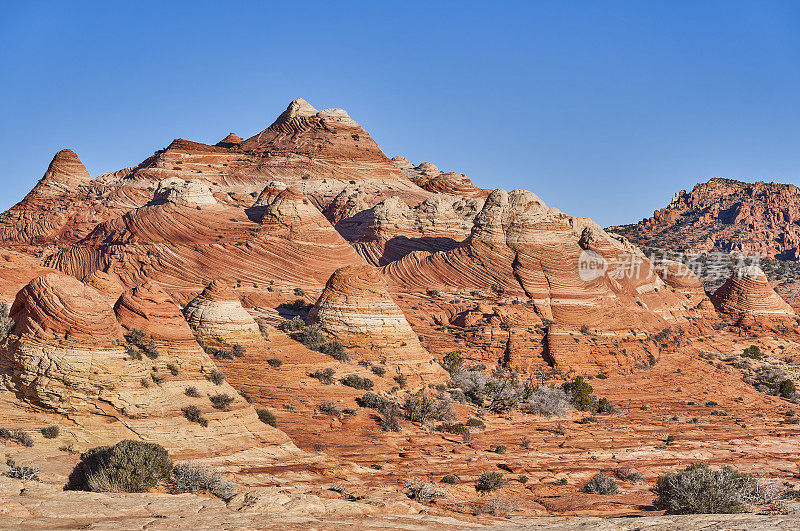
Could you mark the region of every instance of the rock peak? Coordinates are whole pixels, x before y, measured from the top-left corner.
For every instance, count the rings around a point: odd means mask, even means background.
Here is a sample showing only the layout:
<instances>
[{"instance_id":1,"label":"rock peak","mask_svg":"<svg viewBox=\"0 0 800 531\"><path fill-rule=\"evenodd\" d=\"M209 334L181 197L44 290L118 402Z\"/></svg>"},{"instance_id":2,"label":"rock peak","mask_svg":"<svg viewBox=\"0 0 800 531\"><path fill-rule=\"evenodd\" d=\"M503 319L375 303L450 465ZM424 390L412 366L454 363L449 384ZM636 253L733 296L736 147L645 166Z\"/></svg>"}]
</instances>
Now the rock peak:
<instances>
[{"instance_id":1,"label":"rock peak","mask_svg":"<svg viewBox=\"0 0 800 531\"><path fill-rule=\"evenodd\" d=\"M47 195L51 196L60 195L74 188L92 181L92 177L87 170L74 151L70 149L63 149L55 154L44 175L31 193L38 195Z\"/></svg>"},{"instance_id":2,"label":"rock peak","mask_svg":"<svg viewBox=\"0 0 800 531\"><path fill-rule=\"evenodd\" d=\"M220 147L226 147L224 148L232 147L241 143L244 140L236 134L231 131L227 136L215 144L215 146Z\"/></svg>"}]
</instances>

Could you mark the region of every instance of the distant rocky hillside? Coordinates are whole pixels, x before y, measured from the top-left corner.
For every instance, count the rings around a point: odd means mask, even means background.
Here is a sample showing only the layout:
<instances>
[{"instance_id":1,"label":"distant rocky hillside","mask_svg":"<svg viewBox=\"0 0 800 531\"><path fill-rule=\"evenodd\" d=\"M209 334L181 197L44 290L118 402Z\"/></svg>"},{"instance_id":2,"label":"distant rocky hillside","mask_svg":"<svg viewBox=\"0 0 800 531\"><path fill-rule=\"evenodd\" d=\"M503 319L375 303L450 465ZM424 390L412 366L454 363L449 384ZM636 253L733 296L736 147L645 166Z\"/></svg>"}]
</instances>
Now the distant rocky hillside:
<instances>
[{"instance_id":1,"label":"distant rocky hillside","mask_svg":"<svg viewBox=\"0 0 800 531\"><path fill-rule=\"evenodd\" d=\"M757 182L749 183L728 179L714 178L705 183L698 184L689 192L682 190L675 195L667 207L656 211L653 216L636 224L612 227L613 231L627 236L636 243L679 251L696 252L724 251L795 261L800 260L800 189L790 184Z\"/></svg>"}]
</instances>

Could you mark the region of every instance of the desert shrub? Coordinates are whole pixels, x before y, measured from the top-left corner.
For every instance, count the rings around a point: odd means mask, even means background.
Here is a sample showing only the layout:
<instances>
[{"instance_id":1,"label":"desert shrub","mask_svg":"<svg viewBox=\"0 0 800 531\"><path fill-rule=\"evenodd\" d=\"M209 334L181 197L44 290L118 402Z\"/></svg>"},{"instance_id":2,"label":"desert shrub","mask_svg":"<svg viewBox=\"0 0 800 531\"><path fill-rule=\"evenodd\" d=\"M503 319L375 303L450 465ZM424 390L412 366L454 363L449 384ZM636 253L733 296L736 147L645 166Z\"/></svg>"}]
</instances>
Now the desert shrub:
<instances>
[{"instance_id":1,"label":"desert shrub","mask_svg":"<svg viewBox=\"0 0 800 531\"><path fill-rule=\"evenodd\" d=\"M361 407L373 409L379 412L383 412L393 402L372 392L368 392L361 397L356 398L357 404Z\"/></svg>"},{"instance_id":2,"label":"desert shrub","mask_svg":"<svg viewBox=\"0 0 800 531\"><path fill-rule=\"evenodd\" d=\"M266 409L261 408L257 408L256 412L260 421L273 427L277 427L277 420L274 414L270 411Z\"/></svg>"},{"instance_id":3,"label":"desert shrub","mask_svg":"<svg viewBox=\"0 0 800 531\"><path fill-rule=\"evenodd\" d=\"M141 360L143 356L140 351L136 348L129 345L125 345L124 347L127 355L130 359L135 360Z\"/></svg>"},{"instance_id":4,"label":"desert shrub","mask_svg":"<svg viewBox=\"0 0 800 531\"><path fill-rule=\"evenodd\" d=\"M565 416L569 410L573 408L572 404L567 394L563 389L557 388L556 389L543 386L535 390L531 395L525 405L525 409L531 413L547 417L556 416Z\"/></svg>"},{"instance_id":5,"label":"desert shrub","mask_svg":"<svg viewBox=\"0 0 800 531\"><path fill-rule=\"evenodd\" d=\"M780 396L787 399L792 398L796 391L796 387L793 381L788 379L785 379L780 383L778 388Z\"/></svg>"},{"instance_id":6,"label":"desert shrub","mask_svg":"<svg viewBox=\"0 0 800 531\"><path fill-rule=\"evenodd\" d=\"M458 476L454 475L447 475L442 478L441 482L447 484L456 484L460 483Z\"/></svg>"},{"instance_id":7,"label":"desert shrub","mask_svg":"<svg viewBox=\"0 0 800 531\"><path fill-rule=\"evenodd\" d=\"M415 501L424 502L436 499L447 497L447 493L432 483L423 481L416 479L407 480L404 486L407 496Z\"/></svg>"},{"instance_id":8,"label":"desert shrub","mask_svg":"<svg viewBox=\"0 0 800 531\"><path fill-rule=\"evenodd\" d=\"M343 408L341 411L343 415L351 416L355 416L357 414L357 410L353 408Z\"/></svg>"},{"instance_id":9,"label":"desert shrub","mask_svg":"<svg viewBox=\"0 0 800 531\"><path fill-rule=\"evenodd\" d=\"M174 376L179 374L179 369L176 364L172 363L166 364L166 368L170 371L170 373Z\"/></svg>"},{"instance_id":10,"label":"desert shrub","mask_svg":"<svg viewBox=\"0 0 800 531\"><path fill-rule=\"evenodd\" d=\"M334 340L321 344L319 347L319 351L330 356L338 361L349 362L351 359L344 346L340 341Z\"/></svg>"},{"instance_id":11,"label":"desert shrub","mask_svg":"<svg viewBox=\"0 0 800 531\"><path fill-rule=\"evenodd\" d=\"M499 454L505 454L507 450L507 447L504 445L497 445L494 451Z\"/></svg>"},{"instance_id":12,"label":"desert shrub","mask_svg":"<svg viewBox=\"0 0 800 531\"><path fill-rule=\"evenodd\" d=\"M658 477L655 491L657 496L654 505L670 514L726 514L746 511L748 501L757 496L757 484L755 479L728 466L724 466L718 470L711 470L706 463L695 463L678 472L668 472Z\"/></svg>"},{"instance_id":13,"label":"desert shrub","mask_svg":"<svg viewBox=\"0 0 800 531\"><path fill-rule=\"evenodd\" d=\"M392 378L397 382L397 383L400 388L405 388L407 383L407 379L405 375L401 374L400 374Z\"/></svg>"},{"instance_id":14,"label":"desert shrub","mask_svg":"<svg viewBox=\"0 0 800 531\"><path fill-rule=\"evenodd\" d=\"M615 494L619 493L619 487L614 479L602 473L598 473L590 479L587 483L581 490L586 493L595 494Z\"/></svg>"},{"instance_id":15,"label":"desert shrub","mask_svg":"<svg viewBox=\"0 0 800 531\"><path fill-rule=\"evenodd\" d=\"M183 407L182 411L186 419L192 422L195 422L199 424L204 427L207 427L208 421L202 414L201 408L193 405Z\"/></svg>"},{"instance_id":16,"label":"desert shrub","mask_svg":"<svg viewBox=\"0 0 800 531\"><path fill-rule=\"evenodd\" d=\"M311 305L306 304L305 300L301 299L296 300L291 302L286 302L282 303L277 307L280 309L297 312L303 312L309 310Z\"/></svg>"},{"instance_id":17,"label":"desert shrub","mask_svg":"<svg viewBox=\"0 0 800 531\"><path fill-rule=\"evenodd\" d=\"M657 360L654 354L650 353L648 355L648 362L651 367L655 365L657 362Z\"/></svg>"},{"instance_id":18,"label":"desert shrub","mask_svg":"<svg viewBox=\"0 0 800 531\"><path fill-rule=\"evenodd\" d=\"M572 382L566 382L563 386L564 391L569 395L572 403L575 408L581 411L587 411L592 413L596 412L598 403L596 399L592 396L593 391L593 387L585 381L582 376L577 376Z\"/></svg>"},{"instance_id":19,"label":"desert shrub","mask_svg":"<svg viewBox=\"0 0 800 531\"><path fill-rule=\"evenodd\" d=\"M295 316L290 320L282 322L279 326L280 329L288 333L297 332L304 330L306 325L304 320L300 316Z\"/></svg>"},{"instance_id":20,"label":"desert shrub","mask_svg":"<svg viewBox=\"0 0 800 531\"><path fill-rule=\"evenodd\" d=\"M235 344L234 344L232 348L232 352L234 357L241 357L245 355L246 354L246 350L241 344L237 343Z\"/></svg>"},{"instance_id":21,"label":"desert shrub","mask_svg":"<svg viewBox=\"0 0 800 531\"><path fill-rule=\"evenodd\" d=\"M500 496L493 496L489 497L485 497L476 501L471 502L469 506L473 515L487 514L492 516L503 517L507 517L515 507L516 504L509 498Z\"/></svg>"},{"instance_id":22,"label":"desert shrub","mask_svg":"<svg viewBox=\"0 0 800 531\"><path fill-rule=\"evenodd\" d=\"M214 407L217 409L227 411L230 405L236 398L224 393L220 393L215 395L210 396L209 399Z\"/></svg>"},{"instance_id":23,"label":"desert shrub","mask_svg":"<svg viewBox=\"0 0 800 531\"><path fill-rule=\"evenodd\" d=\"M459 372L462 368L464 363L464 359L460 351L454 351L445 355L442 361L442 365L451 375Z\"/></svg>"},{"instance_id":24,"label":"desert shrub","mask_svg":"<svg viewBox=\"0 0 800 531\"><path fill-rule=\"evenodd\" d=\"M300 297L305 296L305 291L301 288L295 288L294 291L295 296L296 296Z\"/></svg>"},{"instance_id":25,"label":"desert shrub","mask_svg":"<svg viewBox=\"0 0 800 531\"><path fill-rule=\"evenodd\" d=\"M51 425L46 427L45 427L40 430L44 438L48 439L52 439L56 438L60 434L60 430L59 426L55 425Z\"/></svg>"},{"instance_id":26,"label":"desert shrub","mask_svg":"<svg viewBox=\"0 0 800 531\"><path fill-rule=\"evenodd\" d=\"M14 328L15 324L13 320L9 317L10 309L10 305L5 302L0 303L0 341L5 340Z\"/></svg>"},{"instance_id":27,"label":"desert shrub","mask_svg":"<svg viewBox=\"0 0 800 531\"><path fill-rule=\"evenodd\" d=\"M75 490L88 490L98 492L147 492L160 482L169 478L172 471L173 465L166 450L158 444L134 440L123 440L115 445L94 448L83 454L80 461L71 474L68 488Z\"/></svg>"},{"instance_id":28,"label":"desert shrub","mask_svg":"<svg viewBox=\"0 0 800 531\"><path fill-rule=\"evenodd\" d=\"M480 419L472 417L467 420L466 425L470 427L476 427L481 429L485 429L486 426L484 422Z\"/></svg>"},{"instance_id":29,"label":"desert shrub","mask_svg":"<svg viewBox=\"0 0 800 531\"><path fill-rule=\"evenodd\" d=\"M34 442L32 437L27 433L21 430L15 430L11 431L7 429L3 428L0 431L0 438L4 439L13 440L26 447L30 447L34 446Z\"/></svg>"},{"instance_id":30,"label":"desert shrub","mask_svg":"<svg viewBox=\"0 0 800 531\"><path fill-rule=\"evenodd\" d=\"M502 473L498 472L491 472L487 471L482 473L476 483L475 488L477 492L488 492L500 489L507 483Z\"/></svg>"},{"instance_id":31,"label":"desert shrub","mask_svg":"<svg viewBox=\"0 0 800 531\"><path fill-rule=\"evenodd\" d=\"M487 383L485 391L486 408L490 411L497 412L502 412L515 409L530 397L533 391L531 387L526 384L521 384L515 377L508 375L502 375L491 378Z\"/></svg>"},{"instance_id":32,"label":"desert shrub","mask_svg":"<svg viewBox=\"0 0 800 531\"><path fill-rule=\"evenodd\" d=\"M317 379L324 384L329 385L333 383L333 378L335 371L331 368L327 368L322 370L317 370L308 375Z\"/></svg>"},{"instance_id":33,"label":"desert shrub","mask_svg":"<svg viewBox=\"0 0 800 531\"><path fill-rule=\"evenodd\" d=\"M435 431L453 434L462 435L469 432L469 428L465 425L461 423L441 423L434 427Z\"/></svg>"},{"instance_id":34,"label":"desert shrub","mask_svg":"<svg viewBox=\"0 0 800 531\"><path fill-rule=\"evenodd\" d=\"M317 325L310 325L295 334L296 339L311 350L320 350L325 342L325 336Z\"/></svg>"},{"instance_id":35,"label":"desert shrub","mask_svg":"<svg viewBox=\"0 0 800 531\"><path fill-rule=\"evenodd\" d=\"M399 421L402 416L402 412L399 406L396 403L392 402L386 406L381 415L381 420L380 424L383 431L399 432L401 428Z\"/></svg>"},{"instance_id":36,"label":"desert shrub","mask_svg":"<svg viewBox=\"0 0 800 531\"><path fill-rule=\"evenodd\" d=\"M140 346L145 342L146 338L146 334L142 331L136 328L133 328L124 334L125 340L132 345L136 346Z\"/></svg>"},{"instance_id":37,"label":"desert shrub","mask_svg":"<svg viewBox=\"0 0 800 531\"><path fill-rule=\"evenodd\" d=\"M9 468L3 475L10 478L23 480L26 481L41 481L38 475L39 471L38 467L32 466L17 465L13 460L9 459L5 462Z\"/></svg>"},{"instance_id":38,"label":"desert shrub","mask_svg":"<svg viewBox=\"0 0 800 531\"><path fill-rule=\"evenodd\" d=\"M372 389L374 384L372 380L368 378L359 376L355 374L351 374L338 380L344 385L356 389L364 390L368 390Z\"/></svg>"},{"instance_id":39,"label":"desert shrub","mask_svg":"<svg viewBox=\"0 0 800 531\"><path fill-rule=\"evenodd\" d=\"M645 478L643 474L637 471L629 465L625 465L616 469L614 472L617 478L623 481L630 482L646 482Z\"/></svg>"},{"instance_id":40,"label":"desert shrub","mask_svg":"<svg viewBox=\"0 0 800 531\"><path fill-rule=\"evenodd\" d=\"M331 402L325 402L327 403L320 404L317 409L322 412L328 414L339 417L343 414L338 408L335 403Z\"/></svg>"},{"instance_id":41,"label":"desert shrub","mask_svg":"<svg viewBox=\"0 0 800 531\"><path fill-rule=\"evenodd\" d=\"M278 367L282 366L283 362L281 359L276 358L272 358L267 360L268 365L269 365L274 368L278 368Z\"/></svg>"},{"instance_id":42,"label":"desert shrub","mask_svg":"<svg viewBox=\"0 0 800 531\"><path fill-rule=\"evenodd\" d=\"M224 500L228 500L236 494L236 490L233 484L223 478L219 472L207 467L195 465L191 461L175 465L173 469L169 484L171 494L194 493L205 492Z\"/></svg>"},{"instance_id":43,"label":"desert shrub","mask_svg":"<svg viewBox=\"0 0 800 531\"><path fill-rule=\"evenodd\" d=\"M375 375L379 377L383 377L386 373L387 372L385 367L378 365L373 365L372 367L371 365L371 370Z\"/></svg>"},{"instance_id":44,"label":"desert shrub","mask_svg":"<svg viewBox=\"0 0 800 531\"><path fill-rule=\"evenodd\" d=\"M619 412L613 405L613 404L604 397L598 401L597 409L597 413L614 414Z\"/></svg>"},{"instance_id":45,"label":"desert shrub","mask_svg":"<svg viewBox=\"0 0 800 531\"><path fill-rule=\"evenodd\" d=\"M482 405L485 392L489 377L481 371L461 371L451 375L451 380L453 385L461 390L468 399L477 405Z\"/></svg>"},{"instance_id":46,"label":"desert shrub","mask_svg":"<svg viewBox=\"0 0 800 531\"><path fill-rule=\"evenodd\" d=\"M217 369L213 369L206 377L210 381L216 385L221 385L226 379L225 375Z\"/></svg>"},{"instance_id":47,"label":"desert shrub","mask_svg":"<svg viewBox=\"0 0 800 531\"><path fill-rule=\"evenodd\" d=\"M437 398L427 393L423 389L408 397L404 406L405 414L407 419L413 422L424 423L431 420L450 420L454 418L454 414L452 410L452 403L450 400Z\"/></svg>"},{"instance_id":48,"label":"desert shrub","mask_svg":"<svg viewBox=\"0 0 800 531\"><path fill-rule=\"evenodd\" d=\"M755 345L751 345L743 350L742 357L758 360L762 359L762 354L759 347Z\"/></svg>"},{"instance_id":49,"label":"desert shrub","mask_svg":"<svg viewBox=\"0 0 800 531\"><path fill-rule=\"evenodd\" d=\"M139 348L142 353L150 359L157 359L160 354L157 348L153 342L148 340L140 345Z\"/></svg>"},{"instance_id":50,"label":"desert shrub","mask_svg":"<svg viewBox=\"0 0 800 531\"><path fill-rule=\"evenodd\" d=\"M196 387L194 386L188 386L190 387L186 387L184 392L186 396L192 397L196 398L201 396L200 395Z\"/></svg>"},{"instance_id":51,"label":"desert shrub","mask_svg":"<svg viewBox=\"0 0 800 531\"><path fill-rule=\"evenodd\" d=\"M527 483L529 480L528 476L523 474L524 475L520 475L517 480L522 484L527 484Z\"/></svg>"}]
</instances>

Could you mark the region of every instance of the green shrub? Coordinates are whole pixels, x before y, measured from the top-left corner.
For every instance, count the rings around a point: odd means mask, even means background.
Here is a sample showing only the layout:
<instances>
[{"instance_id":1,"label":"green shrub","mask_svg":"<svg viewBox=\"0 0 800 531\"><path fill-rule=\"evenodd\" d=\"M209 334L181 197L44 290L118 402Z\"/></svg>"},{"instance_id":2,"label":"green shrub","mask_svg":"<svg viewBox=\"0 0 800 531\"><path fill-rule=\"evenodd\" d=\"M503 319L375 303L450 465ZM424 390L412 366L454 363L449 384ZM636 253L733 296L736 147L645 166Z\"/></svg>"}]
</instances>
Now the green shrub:
<instances>
[{"instance_id":1,"label":"green shrub","mask_svg":"<svg viewBox=\"0 0 800 531\"><path fill-rule=\"evenodd\" d=\"M296 333L296 339L311 350L320 350L325 343L325 336L317 325L311 325Z\"/></svg>"},{"instance_id":2,"label":"green shrub","mask_svg":"<svg viewBox=\"0 0 800 531\"><path fill-rule=\"evenodd\" d=\"M456 484L460 483L458 476L454 475L447 475L442 478L441 482L443 483L450 484Z\"/></svg>"},{"instance_id":3,"label":"green shrub","mask_svg":"<svg viewBox=\"0 0 800 531\"><path fill-rule=\"evenodd\" d=\"M381 413L381 422L380 424L383 431L399 432L402 429L399 422L402 415L400 407L395 402L390 402Z\"/></svg>"},{"instance_id":4,"label":"green shrub","mask_svg":"<svg viewBox=\"0 0 800 531\"><path fill-rule=\"evenodd\" d=\"M278 368L278 367L282 366L283 362L281 359L276 358L272 358L268 360L267 361L268 365L269 365L274 368Z\"/></svg>"},{"instance_id":5,"label":"green shrub","mask_svg":"<svg viewBox=\"0 0 800 531\"><path fill-rule=\"evenodd\" d=\"M338 361L345 362L352 361L344 346L340 341L334 340L321 344L319 347L319 351L330 356Z\"/></svg>"},{"instance_id":6,"label":"green shrub","mask_svg":"<svg viewBox=\"0 0 800 531\"><path fill-rule=\"evenodd\" d=\"M11 431L5 428L0 428L0 438L15 441L22 445L26 447L30 447L34 446L34 442L32 437L27 433L21 430L17 430Z\"/></svg>"},{"instance_id":7,"label":"green shrub","mask_svg":"<svg viewBox=\"0 0 800 531\"><path fill-rule=\"evenodd\" d=\"M210 396L209 399L214 407L217 409L227 411L230 405L230 404L234 402L235 398L227 394L223 393L221 393L214 395Z\"/></svg>"},{"instance_id":8,"label":"green shrub","mask_svg":"<svg viewBox=\"0 0 800 531\"><path fill-rule=\"evenodd\" d=\"M199 424L203 427L208 427L208 421L202 414L202 412L199 407L192 405L183 408L182 411L186 419L192 422L195 422Z\"/></svg>"},{"instance_id":9,"label":"green shrub","mask_svg":"<svg viewBox=\"0 0 800 531\"><path fill-rule=\"evenodd\" d=\"M305 291L301 288L295 288L294 291L295 296L301 297L305 296Z\"/></svg>"},{"instance_id":10,"label":"green shrub","mask_svg":"<svg viewBox=\"0 0 800 531\"><path fill-rule=\"evenodd\" d=\"M372 392L368 392L361 397L356 398L356 401L359 406L365 408L369 408L381 412L385 411L388 406L393 403L393 402Z\"/></svg>"},{"instance_id":11,"label":"green shrub","mask_svg":"<svg viewBox=\"0 0 800 531\"><path fill-rule=\"evenodd\" d=\"M751 345L743 350L742 357L758 360L762 359L762 354L759 347L755 345Z\"/></svg>"},{"instance_id":12,"label":"green shrub","mask_svg":"<svg viewBox=\"0 0 800 531\"><path fill-rule=\"evenodd\" d=\"M476 427L481 429L485 429L486 425L483 421L477 418L472 417L467 420L466 425L470 427Z\"/></svg>"},{"instance_id":13,"label":"green shrub","mask_svg":"<svg viewBox=\"0 0 800 531\"><path fill-rule=\"evenodd\" d=\"M507 450L507 447L504 445L499 445L494 449L495 453L500 454L505 454Z\"/></svg>"},{"instance_id":14,"label":"green shrub","mask_svg":"<svg viewBox=\"0 0 800 531\"><path fill-rule=\"evenodd\" d=\"M327 368L323 370L317 370L308 375L317 379L324 384L329 385L333 383L333 378L335 371L331 368Z\"/></svg>"},{"instance_id":15,"label":"green shrub","mask_svg":"<svg viewBox=\"0 0 800 531\"><path fill-rule=\"evenodd\" d=\"M469 433L469 428L465 425L461 423L442 423L435 426L435 431L453 434L459 435L463 435L465 433Z\"/></svg>"},{"instance_id":16,"label":"green shrub","mask_svg":"<svg viewBox=\"0 0 800 531\"><path fill-rule=\"evenodd\" d=\"M789 399L794 395L796 391L796 387L793 381L788 379L784 379L779 385L779 392L781 397Z\"/></svg>"},{"instance_id":17,"label":"green shrub","mask_svg":"<svg viewBox=\"0 0 800 531\"><path fill-rule=\"evenodd\" d=\"M569 395L572 403L575 408L581 411L585 411L593 413L597 411L598 402L592 395L593 391L593 387L585 381L582 376L577 376L573 381L565 383L563 387L565 392Z\"/></svg>"},{"instance_id":18,"label":"green shrub","mask_svg":"<svg viewBox=\"0 0 800 531\"><path fill-rule=\"evenodd\" d=\"M757 497L757 485L755 479L728 466L724 466L718 470L711 470L706 463L695 463L678 472L668 472L658 477L655 491L657 496L654 505L670 514L723 514L745 512L747 501Z\"/></svg>"},{"instance_id":19,"label":"green shrub","mask_svg":"<svg viewBox=\"0 0 800 531\"><path fill-rule=\"evenodd\" d=\"M192 397L196 398L201 396L200 395L196 387L192 386L188 386L190 387L186 387L184 392L186 396Z\"/></svg>"},{"instance_id":20,"label":"green shrub","mask_svg":"<svg viewBox=\"0 0 800 531\"><path fill-rule=\"evenodd\" d=\"M460 351L454 351L445 355L442 361L442 366L451 374L459 372L462 368L464 363L464 359Z\"/></svg>"},{"instance_id":21,"label":"green shrub","mask_svg":"<svg viewBox=\"0 0 800 531\"><path fill-rule=\"evenodd\" d=\"M304 330L306 325L304 320L300 316L295 316L290 320L282 322L279 326L280 329L288 333L297 332Z\"/></svg>"},{"instance_id":22,"label":"green shrub","mask_svg":"<svg viewBox=\"0 0 800 531\"><path fill-rule=\"evenodd\" d=\"M487 471L482 473L475 485L476 492L488 492L500 489L507 483L502 473L498 472L489 472Z\"/></svg>"},{"instance_id":23,"label":"green shrub","mask_svg":"<svg viewBox=\"0 0 800 531\"><path fill-rule=\"evenodd\" d=\"M60 430L59 426L55 425L51 425L46 427L45 427L40 430L44 438L48 439L52 439L56 438L60 434Z\"/></svg>"},{"instance_id":24,"label":"green shrub","mask_svg":"<svg viewBox=\"0 0 800 531\"><path fill-rule=\"evenodd\" d=\"M166 368L170 371L170 373L174 376L179 374L179 369L176 364L172 363L166 364Z\"/></svg>"},{"instance_id":25,"label":"green shrub","mask_svg":"<svg viewBox=\"0 0 800 531\"><path fill-rule=\"evenodd\" d=\"M206 377L210 381L216 385L221 385L226 379L225 375L217 369L213 369Z\"/></svg>"},{"instance_id":26,"label":"green shrub","mask_svg":"<svg viewBox=\"0 0 800 531\"><path fill-rule=\"evenodd\" d=\"M274 414L270 411L266 409L258 408L256 410L258 417L260 421L273 427L277 427L277 420Z\"/></svg>"},{"instance_id":27,"label":"green shrub","mask_svg":"<svg viewBox=\"0 0 800 531\"><path fill-rule=\"evenodd\" d=\"M368 378L362 377L355 374L351 374L345 377L344 377L339 380L343 385L357 389L364 390L371 390L374 385L373 381Z\"/></svg>"},{"instance_id":28,"label":"green shrub","mask_svg":"<svg viewBox=\"0 0 800 531\"><path fill-rule=\"evenodd\" d=\"M619 493L619 488L616 481L612 478L602 473L599 473L594 476L591 479L581 490L586 493L595 494L601 494L606 495Z\"/></svg>"},{"instance_id":29,"label":"green shrub","mask_svg":"<svg viewBox=\"0 0 800 531\"><path fill-rule=\"evenodd\" d=\"M38 475L39 471L38 466L30 466L18 465L11 459L7 459L6 463L9 468L3 475L10 478L23 480L26 481L41 481Z\"/></svg>"},{"instance_id":30,"label":"green shrub","mask_svg":"<svg viewBox=\"0 0 800 531\"><path fill-rule=\"evenodd\" d=\"M146 334L142 331L138 329L134 328L124 334L125 340L132 345L139 346L145 342L146 338Z\"/></svg>"},{"instance_id":31,"label":"green shrub","mask_svg":"<svg viewBox=\"0 0 800 531\"><path fill-rule=\"evenodd\" d=\"M379 377L383 377L386 373L387 372L385 367L378 365L373 365L372 367L371 365L371 370L375 375Z\"/></svg>"},{"instance_id":32,"label":"green shrub","mask_svg":"<svg viewBox=\"0 0 800 531\"><path fill-rule=\"evenodd\" d=\"M94 448L81 455L81 461L73 470L68 487L73 490L88 490L98 492L148 492L159 482L169 479L173 465L166 450L158 444L134 440L124 440L115 445Z\"/></svg>"}]
</instances>

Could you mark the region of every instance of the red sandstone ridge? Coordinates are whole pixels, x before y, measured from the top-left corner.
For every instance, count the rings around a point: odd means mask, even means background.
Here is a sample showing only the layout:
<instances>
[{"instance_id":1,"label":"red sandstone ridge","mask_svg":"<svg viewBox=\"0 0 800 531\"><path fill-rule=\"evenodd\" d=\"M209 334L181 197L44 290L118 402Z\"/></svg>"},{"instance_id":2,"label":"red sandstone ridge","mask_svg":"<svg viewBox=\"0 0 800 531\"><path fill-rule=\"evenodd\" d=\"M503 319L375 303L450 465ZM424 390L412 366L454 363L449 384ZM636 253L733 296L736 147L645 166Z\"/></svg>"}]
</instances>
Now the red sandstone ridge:
<instances>
[{"instance_id":1,"label":"red sandstone ridge","mask_svg":"<svg viewBox=\"0 0 800 531\"><path fill-rule=\"evenodd\" d=\"M114 306L114 312L119 322L128 330L138 329L154 340L174 343L189 342L194 343L194 335L184 319L177 304L161 289L150 283L146 283L123 292Z\"/></svg>"},{"instance_id":2,"label":"red sandstone ridge","mask_svg":"<svg viewBox=\"0 0 800 531\"><path fill-rule=\"evenodd\" d=\"M347 348L364 355L370 361L385 361L394 370L413 381L421 376L425 381L434 383L445 379L445 372L421 346L416 334L409 325L403 313L389 294L386 284L376 269L370 266L348 266L336 270L326 284L325 288L311 311L309 318L344 343Z\"/></svg>"},{"instance_id":3,"label":"red sandstone ridge","mask_svg":"<svg viewBox=\"0 0 800 531\"><path fill-rule=\"evenodd\" d=\"M65 149L56 153L45 174L30 194L51 196L60 195L75 191L79 187L92 181L92 178L74 151L70 149Z\"/></svg>"},{"instance_id":4,"label":"red sandstone ridge","mask_svg":"<svg viewBox=\"0 0 800 531\"><path fill-rule=\"evenodd\" d=\"M653 216L636 224L611 228L616 232L626 235L636 243L681 251L704 252L710 251L739 252L783 259L800 260L800 191L795 185L763 182L747 183L729 179L714 178L705 183L698 184L689 192L682 190L676 194L666 208L654 212Z\"/></svg>"},{"instance_id":5,"label":"red sandstone ridge","mask_svg":"<svg viewBox=\"0 0 800 531\"><path fill-rule=\"evenodd\" d=\"M796 313L771 287L766 276L758 266L749 266L737 269L727 281L712 295L711 300L719 312L738 318L746 318L753 320L794 319Z\"/></svg>"}]
</instances>

